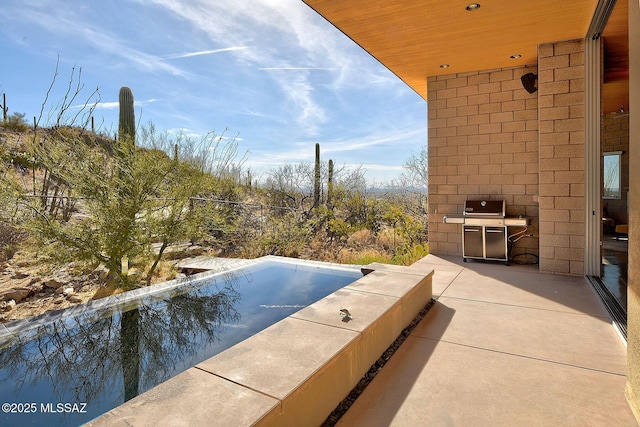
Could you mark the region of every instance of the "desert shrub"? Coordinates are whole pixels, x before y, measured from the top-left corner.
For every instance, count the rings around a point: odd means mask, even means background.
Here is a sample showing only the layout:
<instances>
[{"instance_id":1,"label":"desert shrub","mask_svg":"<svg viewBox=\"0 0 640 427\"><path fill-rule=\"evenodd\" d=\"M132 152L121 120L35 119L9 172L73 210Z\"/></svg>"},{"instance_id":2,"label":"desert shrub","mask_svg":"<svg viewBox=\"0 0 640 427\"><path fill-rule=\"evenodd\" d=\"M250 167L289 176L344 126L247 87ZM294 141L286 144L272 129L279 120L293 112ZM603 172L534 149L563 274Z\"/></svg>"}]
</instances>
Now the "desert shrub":
<instances>
[{"instance_id":1,"label":"desert shrub","mask_svg":"<svg viewBox=\"0 0 640 427\"><path fill-rule=\"evenodd\" d=\"M428 246L419 244L414 246L407 245L397 250L393 258L393 263L407 266L412 264L416 261L422 258L428 254Z\"/></svg>"},{"instance_id":2,"label":"desert shrub","mask_svg":"<svg viewBox=\"0 0 640 427\"><path fill-rule=\"evenodd\" d=\"M21 151L19 152L7 152L2 154L2 158L5 163L21 169L22 170L29 169L34 166L33 158L26 152Z\"/></svg>"},{"instance_id":3,"label":"desert shrub","mask_svg":"<svg viewBox=\"0 0 640 427\"><path fill-rule=\"evenodd\" d=\"M357 251L346 250L340 251L339 256L337 261L341 263L347 264L366 265L375 262L385 263L388 264L392 263L392 256L385 252L374 249L369 249L362 251L355 252Z\"/></svg>"},{"instance_id":4,"label":"desert shrub","mask_svg":"<svg viewBox=\"0 0 640 427\"><path fill-rule=\"evenodd\" d=\"M19 224L24 220L23 213L19 208L20 200L21 200L22 188L11 167L0 164L0 224L4 224L13 226Z\"/></svg>"},{"instance_id":5,"label":"desert shrub","mask_svg":"<svg viewBox=\"0 0 640 427\"><path fill-rule=\"evenodd\" d=\"M405 244L414 245L427 240L427 223L426 218L417 217L413 215L397 201L388 201L384 205L384 212L382 216L383 220L393 231L393 235L396 239L396 243L391 246L397 248ZM399 236L402 241L397 241Z\"/></svg>"},{"instance_id":6,"label":"desert shrub","mask_svg":"<svg viewBox=\"0 0 640 427\"><path fill-rule=\"evenodd\" d=\"M334 258L333 252L334 254L333 246L337 246L328 241L327 235L322 230L314 232L305 249L304 256L306 258L329 261Z\"/></svg>"},{"instance_id":7,"label":"desert shrub","mask_svg":"<svg viewBox=\"0 0 640 427\"><path fill-rule=\"evenodd\" d=\"M375 244L375 237L372 231L368 229L363 229L355 232L350 235L347 240L347 246L348 246L356 250L363 249L371 246Z\"/></svg>"},{"instance_id":8,"label":"desert shrub","mask_svg":"<svg viewBox=\"0 0 640 427\"><path fill-rule=\"evenodd\" d=\"M311 238L312 234L309 224L298 220L293 213L289 213L282 217L272 217L264 227L261 235L248 241L241 252L241 256L247 258L251 258L268 255L274 255L292 257L299 257L301 250L307 246Z\"/></svg>"},{"instance_id":9,"label":"desert shrub","mask_svg":"<svg viewBox=\"0 0 640 427\"><path fill-rule=\"evenodd\" d=\"M25 239L25 234L10 224L4 223L0 223L0 261L5 261L9 260L14 256L18 249L20 244Z\"/></svg>"},{"instance_id":10,"label":"desert shrub","mask_svg":"<svg viewBox=\"0 0 640 427\"><path fill-rule=\"evenodd\" d=\"M340 203L336 203L337 209L340 213L340 215L353 231L362 228L366 228L375 232L379 231L381 224L379 204L376 200L359 191L345 193L341 198Z\"/></svg>"},{"instance_id":11,"label":"desert shrub","mask_svg":"<svg viewBox=\"0 0 640 427\"><path fill-rule=\"evenodd\" d=\"M108 269L110 278L125 288L140 285L139 278L149 283L167 247L188 238L192 229L189 202L203 187L203 173L188 162L176 162L160 151L134 147L128 140L112 141L111 153L100 144L87 145L81 142L79 135L66 128L61 128L60 139L52 140L49 146L38 151L39 162L55 179L54 184L63 183L71 195L83 201L84 212L91 220L61 222L35 200L29 208L38 214L27 224L31 234L38 238L50 261L55 264L70 259L92 265L102 263ZM139 272L138 276L127 274L122 261L126 256L133 270ZM43 194L57 194L54 187ZM152 247L153 242L160 243L156 252ZM153 252L152 260L147 256Z\"/></svg>"},{"instance_id":12,"label":"desert shrub","mask_svg":"<svg viewBox=\"0 0 640 427\"><path fill-rule=\"evenodd\" d=\"M352 225L343 219L341 218L332 218L327 221L327 232L331 239L331 242L335 240L340 241L347 238L347 237L352 231Z\"/></svg>"},{"instance_id":13,"label":"desert shrub","mask_svg":"<svg viewBox=\"0 0 640 427\"><path fill-rule=\"evenodd\" d=\"M394 233L392 229L385 228L378 233L377 238L377 244L381 247L387 250L393 249L394 241Z\"/></svg>"},{"instance_id":14,"label":"desert shrub","mask_svg":"<svg viewBox=\"0 0 640 427\"><path fill-rule=\"evenodd\" d=\"M396 229L390 228L385 228L378 234L377 239L377 245L388 251L394 251L396 248L404 246L407 243L404 237L398 233Z\"/></svg>"},{"instance_id":15,"label":"desert shrub","mask_svg":"<svg viewBox=\"0 0 640 427\"><path fill-rule=\"evenodd\" d=\"M28 129L29 126L24 118L25 114L23 113L14 113L10 116L8 116L6 121L1 124L6 130L18 132L22 132Z\"/></svg>"},{"instance_id":16,"label":"desert shrub","mask_svg":"<svg viewBox=\"0 0 640 427\"><path fill-rule=\"evenodd\" d=\"M427 240L427 228L426 223L406 214L396 228L397 234L401 236L412 246Z\"/></svg>"}]
</instances>

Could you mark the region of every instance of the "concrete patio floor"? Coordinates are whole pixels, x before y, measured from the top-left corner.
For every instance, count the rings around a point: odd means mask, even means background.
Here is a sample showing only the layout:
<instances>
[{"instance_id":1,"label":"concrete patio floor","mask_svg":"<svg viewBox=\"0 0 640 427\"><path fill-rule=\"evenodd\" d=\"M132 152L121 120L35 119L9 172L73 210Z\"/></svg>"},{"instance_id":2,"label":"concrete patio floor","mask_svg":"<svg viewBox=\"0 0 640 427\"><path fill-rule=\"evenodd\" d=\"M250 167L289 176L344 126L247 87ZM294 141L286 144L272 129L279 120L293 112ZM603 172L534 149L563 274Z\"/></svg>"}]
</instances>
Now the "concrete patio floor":
<instances>
[{"instance_id":1,"label":"concrete patio floor","mask_svg":"<svg viewBox=\"0 0 640 427\"><path fill-rule=\"evenodd\" d=\"M625 384L626 348L598 297L585 278L540 274L537 267L478 262L463 263L461 258L428 256L413 265L412 269L434 269L433 292L438 301L340 421L337 426L614 426L638 426L624 395Z\"/></svg>"}]
</instances>

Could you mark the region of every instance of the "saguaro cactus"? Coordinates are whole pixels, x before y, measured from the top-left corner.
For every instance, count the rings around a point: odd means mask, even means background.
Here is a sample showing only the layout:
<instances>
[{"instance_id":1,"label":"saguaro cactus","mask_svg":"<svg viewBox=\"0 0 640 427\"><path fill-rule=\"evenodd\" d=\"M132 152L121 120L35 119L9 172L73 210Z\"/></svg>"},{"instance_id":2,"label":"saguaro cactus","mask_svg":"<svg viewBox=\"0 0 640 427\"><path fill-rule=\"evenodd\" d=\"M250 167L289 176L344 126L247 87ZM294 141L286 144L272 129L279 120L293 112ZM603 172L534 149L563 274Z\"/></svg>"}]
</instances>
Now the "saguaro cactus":
<instances>
[{"instance_id":1,"label":"saguaro cactus","mask_svg":"<svg viewBox=\"0 0 640 427\"><path fill-rule=\"evenodd\" d=\"M315 143L315 163L314 186L314 208L318 208L320 201L320 147L319 143Z\"/></svg>"},{"instance_id":2,"label":"saguaro cactus","mask_svg":"<svg viewBox=\"0 0 640 427\"><path fill-rule=\"evenodd\" d=\"M3 93L3 103L2 107L3 113L3 123L6 123L7 121L7 115L8 109L6 106L6 95L7 94Z\"/></svg>"},{"instance_id":3,"label":"saguaro cactus","mask_svg":"<svg viewBox=\"0 0 640 427\"><path fill-rule=\"evenodd\" d=\"M327 197L327 205L330 205L333 193L333 179L334 167L334 163L332 159L331 158L328 162L328 176Z\"/></svg>"},{"instance_id":4,"label":"saguaro cactus","mask_svg":"<svg viewBox=\"0 0 640 427\"><path fill-rule=\"evenodd\" d=\"M135 123L134 98L131 89L125 86L126 87L121 87L119 94L119 140L129 139L135 146Z\"/></svg>"}]
</instances>

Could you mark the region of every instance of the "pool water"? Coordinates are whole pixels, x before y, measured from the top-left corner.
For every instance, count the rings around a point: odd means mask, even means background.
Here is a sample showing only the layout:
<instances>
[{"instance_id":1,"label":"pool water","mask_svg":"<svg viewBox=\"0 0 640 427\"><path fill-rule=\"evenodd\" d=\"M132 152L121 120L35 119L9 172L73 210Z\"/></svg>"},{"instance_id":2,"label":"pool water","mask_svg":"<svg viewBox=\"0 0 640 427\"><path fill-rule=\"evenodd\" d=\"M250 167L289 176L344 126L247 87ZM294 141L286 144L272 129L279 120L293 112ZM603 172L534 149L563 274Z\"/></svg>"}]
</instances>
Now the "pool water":
<instances>
[{"instance_id":1,"label":"pool water","mask_svg":"<svg viewBox=\"0 0 640 427\"><path fill-rule=\"evenodd\" d=\"M76 425L84 423L98 416L206 359L228 348L361 277L360 270L319 266L314 263L295 263L269 260L260 261L243 268L187 281L180 286L124 303L89 310L73 315L59 315L57 319L0 339L0 401L3 411L0 415L0 425Z\"/></svg>"}]
</instances>

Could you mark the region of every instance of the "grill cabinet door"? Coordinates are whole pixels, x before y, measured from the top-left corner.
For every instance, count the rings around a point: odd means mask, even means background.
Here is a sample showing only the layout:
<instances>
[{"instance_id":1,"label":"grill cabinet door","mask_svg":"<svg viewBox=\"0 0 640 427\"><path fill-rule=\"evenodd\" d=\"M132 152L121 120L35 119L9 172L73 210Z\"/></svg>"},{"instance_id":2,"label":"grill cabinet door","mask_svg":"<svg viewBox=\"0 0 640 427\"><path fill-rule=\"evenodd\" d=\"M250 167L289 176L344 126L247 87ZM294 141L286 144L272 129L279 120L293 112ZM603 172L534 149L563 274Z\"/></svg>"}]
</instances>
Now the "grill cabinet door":
<instances>
[{"instance_id":1,"label":"grill cabinet door","mask_svg":"<svg viewBox=\"0 0 640 427\"><path fill-rule=\"evenodd\" d=\"M479 226L463 226L463 256L466 257L484 258L483 245L483 235L482 231L483 227Z\"/></svg>"},{"instance_id":2,"label":"grill cabinet door","mask_svg":"<svg viewBox=\"0 0 640 427\"><path fill-rule=\"evenodd\" d=\"M488 259L507 260L506 234L506 227L486 227L485 232L486 258Z\"/></svg>"}]
</instances>

